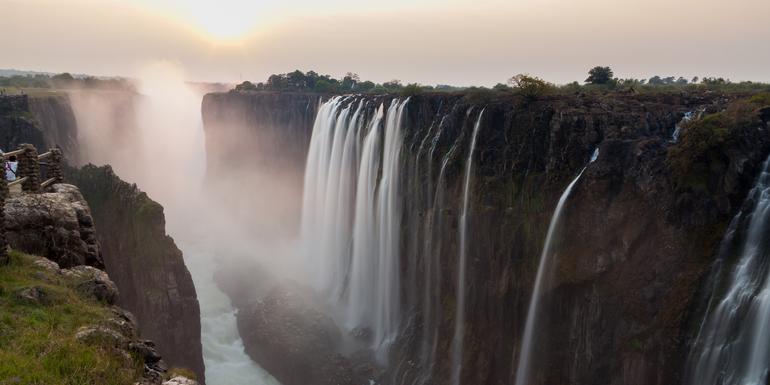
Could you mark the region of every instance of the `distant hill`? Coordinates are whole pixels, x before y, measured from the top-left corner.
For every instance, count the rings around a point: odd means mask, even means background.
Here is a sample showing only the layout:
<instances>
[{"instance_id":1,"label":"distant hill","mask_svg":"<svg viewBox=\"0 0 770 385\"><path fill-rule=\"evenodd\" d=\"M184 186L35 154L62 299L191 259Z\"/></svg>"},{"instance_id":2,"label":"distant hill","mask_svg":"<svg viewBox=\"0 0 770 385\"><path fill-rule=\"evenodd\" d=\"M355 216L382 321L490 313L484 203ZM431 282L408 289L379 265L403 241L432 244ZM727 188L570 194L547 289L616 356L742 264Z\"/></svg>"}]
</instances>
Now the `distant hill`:
<instances>
[{"instance_id":1,"label":"distant hill","mask_svg":"<svg viewBox=\"0 0 770 385\"><path fill-rule=\"evenodd\" d=\"M54 74L49 72L33 71L24 70L10 69L0 69L0 77L21 76L47 75L52 75Z\"/></svg>"},{"instance_id":2,"label":"distant hill","mask_svg":"<svg viewBox=\"0 0 770 385\"><path fill-rule=\"evenodd\" d=\"M53 72L37 71L28 70L7 69L0 69L0 77L23 76L32 76L39 75L52 76L58 73ZM84 78L91 77L91 75L85 74L71 74L75 78ZM101 78L100 76L96 78Z\"/></svg>"}]
</instances>

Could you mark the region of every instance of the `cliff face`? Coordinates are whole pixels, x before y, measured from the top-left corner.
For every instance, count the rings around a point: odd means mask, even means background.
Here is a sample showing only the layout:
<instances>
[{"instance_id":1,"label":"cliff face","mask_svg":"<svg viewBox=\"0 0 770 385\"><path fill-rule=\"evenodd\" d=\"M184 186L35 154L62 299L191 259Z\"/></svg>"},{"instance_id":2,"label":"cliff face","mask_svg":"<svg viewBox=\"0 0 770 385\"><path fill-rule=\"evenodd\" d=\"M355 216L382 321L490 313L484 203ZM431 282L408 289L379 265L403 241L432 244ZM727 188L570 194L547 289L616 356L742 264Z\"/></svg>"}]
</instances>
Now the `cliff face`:
<instances>
[{"instance_id":1,"label":"cliff face","mask_svg":"<svg viewBox=\"0 0 770 385\"><path fill-rule=\"evenodd\" d=\"M77 125L68 96L61 94L52 94L44 96L17 95L13 96L0 96L0 148L6 151L13 150L23 143L33 144L39 151L44 152L49 148L57 145L61 147L66 158L72 162L76 161L77 155Z\"/></svg>"},{"instance_id":2,"label":"cliff face","mask_svg":"<svg viewBox=\"0 0 770 385\"><path fill-rule=\"evenodd\" d=\"M108 166L99 168L89 165L77 170L71 170L66 178L79 187L92 209L94 220L98 229L97 236L102 247L106 269L120 289L120 304L136 315L142 334L158 343L158 349L170 365L188 368L194 371L200 380L205 376L202 355L199 305L191 276L184 263L181 252L165 231L165 220L162 207L132 185L120 180Z\"/></svg>"},{"instance_id":3,"label":"cliff face","mask_svg":"<svg viewBox=\"0 0 770 385\"><path fill-rule=\"evenodd\" d=\"M240 171L253 172L258 169L278 173L295 170L303 167L315 114L320 99L318 95L295 93L254 93L229 92L205 94L202 103L203 120L206 133L206 153L214 155L207 157L208 172L214 175L224 172Z\"/></svg>"},{"instance_id":4,"label":"cliff face","mask_svg":"<svg viewBox=\"0 0 770 385\"><path fill-rule=\"evenodd\" d=\"M217 183L205 186L230 210L233 216L248 221L248 213L259 212L272 212L275 218L284 218L289 223L274 223L268 228L259 228L263 232L278 231L285 232L296 227L295 218L299 217L299 206L283 204L288 201L295 202L301 198L303 171L310 134L319 100L317 95L304 94L227 92L205 95L202 102L202 115L204 124L207 160L207 179L217 179ZM259 194L254 196L243 195L243 191L253 191Z\"/></svg>"},{"instance_id":5,"label":"cliff face","mask_svg":"<svg viewBox=\"0 0 770 385\"><path fill-rule=\"evenodd\" d=\"M52 96L32 97L29 98L29 111L35 119L36 125L42 129L43 137L46 146L40 149L46 149L53 146L59 146L66 158L70 163L78 163L78 126L70 102L70 98L66 95L50 95Z\"/></svg>"},{"instance_id":6,"label":"cliff face","mask_svg":"<svg viewBox=\"0 0 770 385\"><path fill-rule=\"evenodd\" d=\"M670 140L675 126L688 111L703 109L710 114L731 106L731 96L712 94L663 94L643 95L584 95L550 97L534 101L512 97L489 99L452 95L414 95L405 107L404 140L401 153L402 217L400 286L402 309L399 336L391 351L386 383L449 383L457 292L458 224L464 172L474 120L484 108L477 140L469 202L467 276L462 383L508 384L515 373L528 305L548 225L559 197L599 148L599 158L586 169L566 203L547 278L534 339L533 384L669 384L678 382L687 348L686 344L699 302L699 290L727 221L736 212L770 147L767 124L755 110L743 111L750 123L723 131L686 130L677 144ZM255 122L278 116L295 116L309 95L231 93L207 96L207 100L236 101L242 122ZM225 131L210 118L230 111L226 105L203 102L207 136L260 137L261 125L233 124ZM231 152L221 146L209 145L209 164L225 161ZM294 150L280 154L276 162L302 166L304 155L296 159ZM291 129L309 140L313 124L307 123L302 129ZM369 112L393 97L373 97Z\"/></svg>"},{"instance_id":7,"label":"cliff face","mask_svg":"<svg viewBox=\"0 0 770 385\"><path fill-rule=\"evenodd\" d=\"M4 151L8 151L16 149L21 143L29 143L34 145L39 149L45 148L46 143L42 131L36 126L34 118L29 109L29 98L25 95L20 96L0 96L0 148Z\"/></svg>"}]
</instances>

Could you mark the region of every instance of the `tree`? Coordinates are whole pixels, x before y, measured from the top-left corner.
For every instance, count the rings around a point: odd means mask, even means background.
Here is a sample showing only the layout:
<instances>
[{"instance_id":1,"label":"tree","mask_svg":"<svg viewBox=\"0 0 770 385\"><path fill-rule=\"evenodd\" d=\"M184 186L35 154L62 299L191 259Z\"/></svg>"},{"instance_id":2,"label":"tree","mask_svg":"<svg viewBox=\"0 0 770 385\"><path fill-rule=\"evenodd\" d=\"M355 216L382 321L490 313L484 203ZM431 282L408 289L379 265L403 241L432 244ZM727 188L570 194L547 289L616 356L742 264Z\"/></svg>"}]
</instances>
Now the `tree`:
<instances>
[{"instance_id":1,"label":"tree","mask_svg":"<svg viewBox=\"0 0 770 385\"><path fill-rule=\"evenodd\" d=\"M296 71L286 74L287 88L290 90L303 90L307 88L307 84L305 74L299 70L294 70Z\"/></svg>"},{"instance_id":2,"label":"tree","mask_svg":"<svg viewBox=\"0 0 770 385\"><path fill-rule=\"evenodd\" d=\"M664 81L660 76L656 75L649 79L647 83L650 85L663 85L664 83Z\"/></svg>"},{"instance_id":3,"label":"tree","mask_svg":"<svg viewBox=\"0 0 770 385\"><path fill-rule=\"evenodd\" d=\"M392 81L386 82L382 84L383 87L389 90L396 90L402 88L402 84L401 84L400 80L394 79Z\"/></svg>"},{"instance_id":4,"label":"tree","mask_svg":"<svg viewBox=\"0 0 770 385\"><path fill-rule=\"evenodd\" d=\"M709 86L722 85L730 84L732 82L728 79L711 77L705 77L702 79L702 83Z\"/></svg>"},{"instance_id":5,"label":"tree","mask_svg":"<svg viewBox=\"0 0 770 385\"><path fill-rule=\"evenodd\" d=\"M537 77L524 74L518 74L509 79L508 83L516 90L518 90L520 94L528 98L535 98L542 95L547 92L551 85L542 79Z\"/></svg>"},{"instance_id":6,"label":"tree","mask_svg":"<svg viewBox=\"0 0 770 385\"><path fill-rule=\"evenodd\" d=\"M422 86L420 84L416 83L411 83L401 89L400 93L405 96L411 96L416 95L422 92L423 90Z\"/></svg>"},{"instance_id":7,"label":"tree","mask_svg":"<svg viewBox=\"0 0 770 385\"><path fill-rule=\"evenodd\" d=\"M372 90L376 86L373 82L369 81L363 81L365 82L360 82L355 84L355 88L354 88L356 92L368 92Z\"/></svg>"},{"instance_id":8,"label":"tree","mask_svg":"<svg viewBox=\"0 0 770 385\"><path fill-rule=\"evenodd\" d=\"M55 81L73 81L74 79L74 77L69 73L65 72L65 73L58 74L53 76L51 79Z\"/></svg>"},{"instance_id":9,"label":"tree","mask_svg":"<svg viewBox=\"0 0 770 385\"><path fill-rule=\"evenodd\" d=\"M315 83L314 87L314 91L324 93L332 92L334 88L331 82L328 80L324 78L319 78Z\"/></svg>"},{"instance_id":10,"label":"tree","mask_svg":"<svg viewBox=\"0 0 770 385\"><path fill-rule=\"evenodd\" d=\"M585 81L586 83L603 85L611 82L613 78L614 74L610 67L604 67L598 66L589 70L589 77Z\"/></svg>"},{"instance_id":11,"label":"tree","mask_svg":"<svg viewBox=\"0 0 770 385\"><path fill-rule=\"evenodd\" d=\"M349 90L353 90L358 82L360 81L360 79L358 75L354 73L348 72L341 82L341 86L343 90L347 91Z\"/></svg>"},{"instance_id":12,"label":"tree","mask_svg":"<svg viewBox=\"0 0 770 385\"><path fill-rule=\"evenodd\" d=\"M492 89L496 91L508 91L512 88L511 87L505 84L499 83L497 83Z\"/></svg>"},{"instance_id":13,"label":"tree","mask_svg":"<svg viewBox=\"0 0 770 385\"><path fill-rule=\"evenodd\" d=\"M236 84L235 90L238 91L256 91L258 87L251 82L249 81L245 81L241 83L237 85Z\"/></svg>"},{"instance_id":14,"label":"tree","mask_svg":"<svg viewBox=\"0 0 770 385\"><path fill-rule=\"evenodd\" d=\"M73 76L69 73L64 73L58 74L51 77L51 80L55 86L60 87L65 87L73 84L75 80Z\"/></svg>"},{"instance_id":15,"label":"tree","mask_svg":"<svg viewBox=\"0 0 770 385\"><path fill-rule=\"evenodd\" d=\"M288 83L285 75L274 74L269 77L266 84L267 88L271 90L283 90L287 88Z\"/></svg>"}]
</instances>

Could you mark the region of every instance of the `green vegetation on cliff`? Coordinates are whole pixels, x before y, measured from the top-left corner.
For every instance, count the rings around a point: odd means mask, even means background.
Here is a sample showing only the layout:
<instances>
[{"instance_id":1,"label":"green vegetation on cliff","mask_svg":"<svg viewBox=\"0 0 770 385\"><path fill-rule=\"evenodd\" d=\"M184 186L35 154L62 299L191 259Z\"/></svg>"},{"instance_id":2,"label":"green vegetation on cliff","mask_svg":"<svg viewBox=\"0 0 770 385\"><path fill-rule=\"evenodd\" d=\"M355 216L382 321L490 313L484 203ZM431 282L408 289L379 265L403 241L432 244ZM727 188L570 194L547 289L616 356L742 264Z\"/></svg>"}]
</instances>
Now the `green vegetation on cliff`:
<instances>
[{"instance_id":1,"label":"green vegetation on cliff","mask_svg":"<svg viewBox=\"0 0 770 385\"><path fill-rule=\"evenodd\" d=\"M613 70L607 66L596 66L588 71L588 76L583 85L576 81L561 85L556 85L538 77L527 74L518 74L509 79L507 84L499 83L491 88L481 86L459 87L441 84L434 86L412 83L405 85L396 79L378 84L371 81L362 81L357 74L349 72L340 80L328 75L321 75L313 71L303 72L299 70L283 74L273 74L264 82L245 81L235 86L233 91L309 92L331 94L397 94L403 96L411 96L423 93L462 93L473 103L482 103L495 97L510 94L521 95L530 100L550 95L597 93L647 93L716 91L729 93L770 91L770 84L746 81L740 82L733 82L729 79L713 77L701 77L696 76L689 80L681 76L653 76L648 79L626 78L615 77Z\"/></svg>"},{"instance_id":2,"label":"green vegetation on cliff","mask_svg":"<svg viewBox=\"0 0 770 385\"><path fill-rule=\"evenodd\" d=\"M689 189L695 191L705 191L708 187L708 180L712 170L725 167L730 154L724 153L725 143L745 140L747 132L754 131L763 124L763 117L761 112L770 107L770 93L761 93L731 102L726 109L703 117L683 126L679 143L669 149L668 158L677 189Z\"/></svg>"},{"instance_id":3,"label":"green vegetation on cliff","mask_svg":"<svg viewBox=\"0 0 770 385\"><path fill-rule=\"evenodd\" d=\"M35 93L41 90L77 88L100 89L127 90L133 91L134 87L130 80L122 78L100 78L82 75L75 77L68 73L56 74L58 75L39 74L35 74L4 76L0 76L0 88L7 93L17 93L24 89L27 94L31 88Z\"/></svg>"},{"instance_id":4,"label":"green vegetation on cliff","mask_svg":"<svg viewBox=\"0 0 770 385\"><path fill-rule=\"evenodd\" d=\"M47 270L35 264L34 257L11 251L11 262L7 265L0 266L0 384L81 385L91 384L106 385L131 384L141 375L142 360L115 348L108 340L82 342L75 337L81 327L110 322L111 310L103 304L82 295L73 287L77 284L73 279Z\"/></svg>"}]
</instances>

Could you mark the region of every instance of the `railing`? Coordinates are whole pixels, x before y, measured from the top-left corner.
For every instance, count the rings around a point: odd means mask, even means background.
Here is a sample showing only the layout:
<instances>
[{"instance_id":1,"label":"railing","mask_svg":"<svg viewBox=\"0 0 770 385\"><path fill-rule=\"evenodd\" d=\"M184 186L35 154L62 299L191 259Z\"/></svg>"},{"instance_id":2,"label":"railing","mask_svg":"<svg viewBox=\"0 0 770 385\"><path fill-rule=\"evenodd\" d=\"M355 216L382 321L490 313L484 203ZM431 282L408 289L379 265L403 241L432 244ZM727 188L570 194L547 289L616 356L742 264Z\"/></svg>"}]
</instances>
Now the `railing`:
<instances>
[{"instance_id":1,"label":"railing","mask_svg":"<svg viewBox=\"0 0 770 385\"><path fill-rule=\"evenodd\" d=\"M18 164L16 174L17 178L13 181L7 182L4 174L2 179L8 187L21 185L22 191L35 193L43 191L47 188L55 184L63 181L63 171L62 169L63 157L61 149L57 147L53 148L42 154L38 154L37 150L32 144L21 144L19 149L2 154L3 163L8 162L10 158L16 156ZM41 166L46 166L46 179L41 182Z\"/></svg>"},{"instance_id":2,"label":"railing","mask_svg":"<svg viewBox=\"0 0 770 385\"><path fill-rule=\"evenodd\" d=\"M23 192L30 193L39 193L54 185L63 181L63 155L61 149L56 147L42 154L38 154L37 150L32 144L21 144L19 149L5 153L0 156L3 165L0 186L0 265L8 263L7 248L7 242L5 238L4 223L4 203L9 192L9 188L20 185ZM16 179L9 182L6 179L5 163L9 161L11 157L16 157L17 161ZM41 182L41 166L45 166L45 175L47 179Z\"/></svg>"}]
</instances>

